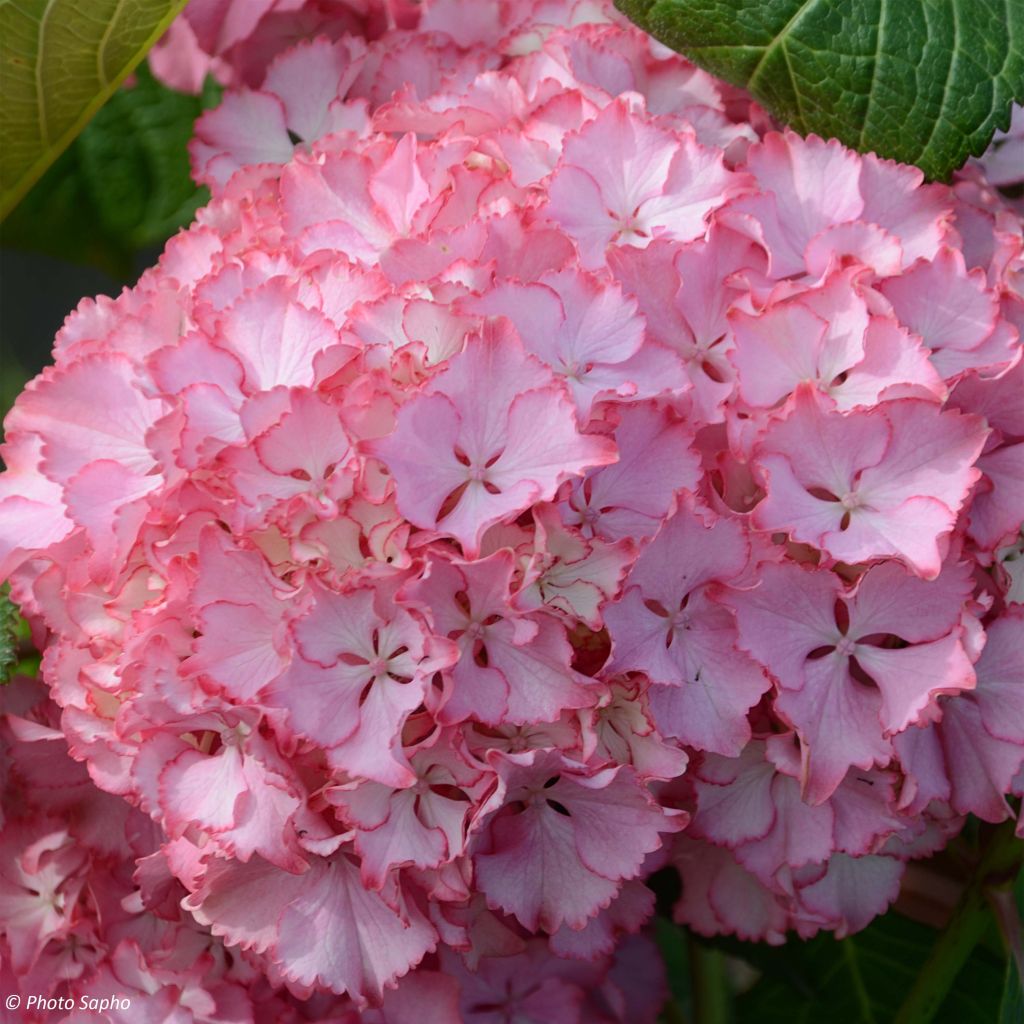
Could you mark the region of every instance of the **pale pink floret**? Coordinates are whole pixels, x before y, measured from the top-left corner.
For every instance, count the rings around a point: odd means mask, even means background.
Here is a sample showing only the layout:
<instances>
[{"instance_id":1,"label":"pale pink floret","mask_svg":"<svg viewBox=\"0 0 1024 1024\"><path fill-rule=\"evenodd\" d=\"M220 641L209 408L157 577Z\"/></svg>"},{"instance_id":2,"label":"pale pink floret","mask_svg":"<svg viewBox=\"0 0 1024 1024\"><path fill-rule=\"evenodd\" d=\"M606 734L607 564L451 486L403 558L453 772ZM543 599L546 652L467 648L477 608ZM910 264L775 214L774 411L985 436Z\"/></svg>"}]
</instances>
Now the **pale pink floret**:
<instances>
[{"instance_id":1,"label":"pale pink floret","mask_svg":"<svg viewBox=\"0 0 1024 1024\"><path fill-rule=\"evenodd\" d=\"M969 376L962 378L952 393L951 402L961 409L984 416L993 431L977 464L982 474L970 511L968 529L973 540L986 551L1013 542L1020 528L1020 510L1024 505L1024 418L1024 363L1018 363L1012 369L996 378Z\"/></svg>"},{"instance_id":2,"label":"pale pink floret","mask_svg":"<svg viewBox=\"0 0 1024 1024\"><path fill-rule=\"evenodd\" d=\"M833 140L825 141L814 135L804 139L789 131L769 134L747 154L747 170L755 176L759 193L734 200L730 209L753 218L756 226L731 217L729 223L764 240L768 251L771 276L777 280L812 269L820 273L829 266L828 252L853 253L869 266L895 270L898 258L906 266L919 256L931 260L946 237L951 208L942 189L922 185L923 176L919 170L880 160L872 154L862 157Z\"/></svg>"},{"instance_id":3,"label":"pale pink floret","mask_svg":"<svg viewBox=\"0 0 1024 1024\"><path fill-rule=\"evenodd\" d=\"M610 543L594 538L587 540L563 524L555 507L547 505L536 507L537 550L524 574L524 584L515 597L516 606L525 610L545 609L559 614L568 625L573 626L579 621L596 631L602 627L601 607L619 593L624 578L635 557L635 545L629 538Z\"/></svg>"},{"instance_id":4,"label":"pale pink floret","mask_svg":"<svg viewBox=\"0 0 1024 1024\"><path fill-rule=\"evenodd\" d=\"M362 858L362 873L365 883L376 889L382 889L393 868L411 865L420 868L435 868L460 856L466 847L467 817L472 808L472 801L486 777L483 771L472 766L446 739L435 747L419 751L410 761L416 778L411 786L397 790L372 780L342 785L325 794L342 820L356 829L355 848Z\"/></svg>"},{"instance_id":5,"label":"pale pink floret","mask_svg":"<svg viewBox=\"0 0 1024 1024\"><path fill-rule=\"evenodd\" d=\"M926 579L938 575L945 540L980 473L974 466L988 432L980 418L944 412L931 402L905 399L844 415L831 411L806 384L798 389L785 417L769 425L755 451L756 462L766 482L767 495L754 512L754 522L760 529L787 532L793 539L814 545L838 561L855 563L896 556Z\"/></svg>"},{"instance_id":6,"label":"pale pink floret","mask_svg":"<svg viewBox=\"0 0 1024 1024\"><path fill-rule=\"evenodd\" d=\"M585 748L592 758L596 755L605 760L632 765L642 778L673 779L683 774L690 756L671 738L663 735L655 721L652 710L653 694L648 690L648 701L644 700L645 683L639 679L611 683L609 692L598 707L581 711Z\"/></svg>"},{"instance_id":7,"label":"pale pink floret","mask_svg":"<svg viewBox=\"0 0 1024 1024\"><path fill-rule=\"evenodd\" d=\"M243 700L252 698L281 673L289 661L286 633L289 618L301 608L290 601L293 591L272 576L258 553L233 546L219 530L209 527L199 535L199 558L200 582L193 591L194 613L201 630L193 655L182 665L185 671L205 677L232 696Z\"/></svg>"},{"instance_id":8,"label":"pale pink floret","mask_svg":"<svg viewBox=\"0 0 1024 1024\"><path fill-rule=\"evenodd\" d=\"M190 835L226 855L244 862L257 855L289 871L303 870L308 862L294 839L303 813L305 792L290 767L259 732L259 715L229 712L222 715L204 715L167 723L165 730L141 743L133 774L145 810L162 824L169 836Z\"/></svg>"},{"instance_id":9,"label":"pale pink floret","mask_svg":"<svg viewBox=\"0 0 1024 1024\"><path fill-rule=\"evenodd\" d=\"M677 902L673 915L676 920L703 935L734 934L743 939L780 945L785 941L790 922L782 901L739 864L730 851L683 835L676 839L673 851L673 862L682 877L686 896Z\"/></svg>"},{"instance_id":10,"label":"pale pink floret","mask_svg":"<svg viewBox=\"0 0 1024 1024\"><path fill-rule=\"evenodd\" d=\"M922 581L892 562L868 570L853 590L848 592L835 574L788 565L764 565L758 588L731 592L722 598L736 611L741 646L769 670L780 686L777 708L798 731L802 742L804 789L809 799L818 803L830 795L852 765L864 769L887 762L892 755L890 737L927 718L939 695L974 687L974 669L964 647L960 622L960 606L970 588L963 566L950 566L935 581Z\"/></svg>"},{"instance_id":11,"label":"pale pink floret","mask_svg":"<svg viewBox=\"0 0 1024 1024\"><path fill-rule=\"evenodd\" d=\"M619 457L614 464L589 471L582 481L575 482L560 510L564 524L580 530L584 537L598 537L609 540L648 539L656 532L661 522L675 507L676 493L681 490L694 491L701 477L697 456L690 446L693 438L690 428L668 410L647 402L621 408L619 424L614 433Z\"/></svg>"},{"instance_id":12,"label":"pale pink floret","mask_svg":"<svg viewBox=\"0 0 1024 1024\"><path fill-rule=\"evenodd\" d=\"M924 805L929 799L948 800L957 813L973 813L988 821L1003 821L1011 812L1005 796L1024 759L1024 662L1020 640L1024 626L1024 615L1017 609L995 620L988 628L985 646L976 667L977 684L963 699L941 701L942 721L927 728L909 730L897 738L896 748L909 778L903 801L914 810Z\"/></svg>"},{"instance_id":13,"label":"pale pink floret","mask_svg":"<svg viewBox=\"0 0 1024 1024\"><path fill-rule=\"evenodd\" d=\"M627 579L623 599L604 610L613 645L608 671L642 671L656 684L650 695L653 718L662 732L698 749L737 755L751 735L745 714L770 685L761 668L739 649L732 614L714 600L715 593L741 577L749 561L750 547L738 523L702 512L688 503L669 519L653 542L646 548Z\"/></svg>"},{"instance_id":14,"label":"pale pink floret","mask_svg":"<svg viewBox=\"0 0 1024 1024\"><path fill-rule=\"evenodd\" d=\"M117 353L89 355L64 368L47 370L31 385L5 423L11 437L27 434L39 437L43 444L40 468L53 481L65 484L92 461L106 459L117 463L133 476L146 475L156 468L156 461L147 442L147 434L168 407L163 400L146 397L139 385L138 373L128 357ZM107 396L102 404L95 400L97 393Z\"/></svg>"},{"instance_id":15,"label":"pale pink floret","mask_svg":"<svg viewBox=\"0 0 1024 1024\"><path fill-rule=\"evenodd\" d=\"M38 464L41 457L42 441L38 436L28 435L4 447L3 456L7 471L0 484L0 575L8 575L31 551L45 548L60 541L74 529L74 523L66 514L59 485L39 472Z\"/></svg>"},{"instance_id":16,"label":"pale pink floret","mask_svg":"<svg viewBox=\"0 0 1024 1024\"><path fill-rule=\"evenodd\" d=\"M636 304L623 296L617 287L606 285L596 278L576 272L564 271L542 276L537 284L510 283L498 286L471 307L489 315L505 315L512 321L525 348L546 363L566 384L575 401L580 421L588 421L594 401L609 394L627 398L646 398L668 391L682 391L686 383L681 363L663 346L644 341L645 322L637 313Z\"/></svg>"},{"instance_id":17,"label":"pale pink floret","mask_svg":"<svg viewBox=\"0 0 1024 1024\"><path fill-rule=\"evenodd\" d=\"M552 177L547 215L578 241L584 266L599 267L609 246L627 244L642 247L661 236L685 243L704 234L705 218L744 180L723 167L721 155L701 146L692 135L674 136L642 119L622 100L610 105L565 144L563 162Z\"/></svg>"},{"instance_id":18,"label":"pale pink floret","mask_svg":"<svg viewBox=\"0 0 1024 1024\"><path fill-rule=\"evenodd\" d=\"M215 339L217 345L237 358L243 369L242 388L250 394L280 386L308 386L314 382L314 356L338 342L336 330L323 314L300 303L294 287L278 276L257 288L248 291L226 311L220 320Z\"/></svg>"},{"instance_id":19,"label":"pale pink floret","mask_svg":"<svg viewBox=\"0 0 1024 1024\"><path fill-rule=\"evenodd\" d=\"M882 283L880 290L892 305L893 311L902 324L916 334L931 353L931 360L943 378L957 377L967 370L999 371L1005 369L1019 358L1016 329L1000 319L998 297L986 289L984 273L978 268L967 272L962 254L956 250L944 247L933 261L918 260L905 274Z\"/></svg>"},{"instance_id":20,"label":"pale pink floret","mask_svg":"<svg viewBox=\"0 0 1024 1024\"><path fill-rule=\"evenodd\" d=\"M756 178L761 194L736 200L732 207L756 218L766 243L772 276L776 279L804 271L804 251L814 238L833 225L857 221L863 212L864 200L859 190L860 158L834 140L826 142L814 136L805 140L790 132L770 134L748 153L747 166Z\"/></svg>"},{"instance_id":21,"label":"pale pink floret","mask_svg":"<svg viewBox=\"0 0 1024 1024\"><path fill-rule=\"evenodd\" d=\"M312 515L318 518L331 518L337 514L340 504L353 495L356 456L341 420L341 412L310 391L296 390L289 396L288 406L277 421L253 438L251 446L242 449L232 448L226 452L222 461L227 466L241 503L232 520L250 529L263 524L270 518Z\"/></svg>"},{"instance_id":22,"label":"pale pink floret","mask_svg":"<svg viewBox=\"0 0 1024 1024\"><path fill-rule=\"evenodd\" d=\"M401 748L400 731L407 717L422 701L430 674L453 663L456 656L454 645L430 634L403 608L378 609L379 599L370 588L338 594L316 588L310 611L291 626L298 652L286 674L273 685L267 699L270 705L287 709L292 729L326 749L328 762L351 773L392 785L405 785L413 780L413 773Z\"/></svg>"},{"instance_id":23,"label":"pale pink floret","mask_svg":"<svg viewBox=\"0 0 1024 1024\"><path fill-rule=\"evenodd\" d=\"M1018 103L1013 103L1008 129L998 131L994 134L990 147L978 161L988 182L996 186L1013 186L1019 184L1024 174L1024 106Z\"/></svg>"},{"instance_id":24,"label":"pale pink floret","mask_svg":"<svg viewBox=\"0 0 1024 1024\"><path fill-rule=\"evenodd\" d=\"M436 932L415 905L407 901L397 882L384 895L369 891L362 885L358 870L346 852L340 852L328 859L317 859L306 873L294 876L255 860L244 866L225 862L209 867L198 890L188 899L188 908L227 943L274 956L284 965L285 976L301 984L349 994L361 1001L381 997L384 989L436 946Z\"/></svg>"},{"instance_id":25,"label":"pale pink floret","mask_svg":"<svg viewBox=\"0 0 1024 1024\"><path fill-rule=\"evenodd\" d=\"M624 884L619 894L607 908L591 919L581 931L575 931L564 923L551 937L550 944L552 952L559 956L579 960L593 961L612 953L624 934L637 933L653 914L655 901L653 891L638 880L630 880Z\"/></svg>"},{"instance_id":26,"label":"pale pink floret","mask_svg":"<svg viewBox=\"0 0 1024 1024\"><path fill-rule=\"evenodd\" d=\"M502 1024L506 1008L527 1020L536 1021L540 1024L582 1024L584 1019L581 1015L586 994L585 987L591 979L585 978L582 986L572 976L560 977L544 941L537 938L513 955L486 957L475 971L468 970L461 957L446 951L442 958L442 965L448 973L458 979L462 995L459 1006L460 1018L470 1024Z\"/></svg>"},{"instance_id":27,"label":"pale pink floret","mask_svg":"<svg viewBox=\"0 0 1024 1024\"><path fill-rule=\"evenodd\" d=\"M694 887L695 900L680 902L675 913L706 935L735 930L746 937L778 942L787 924L808 937L824 926L843 934L860 929L874 915L883 912L896 895L903 868L898 858L873 856L880 837L906 824L886 807L893 799L891 780L880 774L851 773L830 802L810 807L800 799L798 782L791 774L797 766L787 736L777 734L765 744L751 743L739 759L705 758L697 780L698 810L690 833L729 848L730 854L686 840L677 840L678 862L685 880ZM857 885L867 877L877 883L868 898L858 893Z\"/></svg>"},{"instance_id":28,"label":"pale pink floret","mask_svg":"<svg viewBox=\"0 0 1024 1024\"><path fill-rule=\"evenodd\" d=\"M820 922L826 922L837 938L843 938L864 928L876 916L884 913L897 898L904 867L900 860L892 856L872 855L853 858L839 852L830 858L823 874L814 873L799 888L800 909L811 918L810 922L797 922L797 930L805 934L816 932Z\"/></svg>"},{"instance_id":29,"label":"pale pink floret","mask_svg":"<svg viewBox=\"0 0 1024 1024\"><path fill-rule=\"evenodd\" d=\"M222 62L201 47L191 24L186 17L174 19L168 30L148 54L147 61L150 71L160 82L177 91L199 95L208 76L221 83L230 78L231 72Z\"/></svg>"},{"instance_id":30,"label":"pale pink floret","mask_svg":"<svg viewBox=\"0 0 1024 1024\"><path fill-rule=\"evenodd\" d=\"M971 512L969 529L972 537L982 548L993 549L1013 541L1020 531L1019 513L1024 504L1024 442L1002 446L980 457L977 466L983 475Z\"/></svg>"},{"instance_id":31,"label":"pale pink floret","mask_svg":"<svg viewBox=\"0 0 1024 1024\"><path fill-rule=\"evenodd\" d=\"M297 235L300 250L309 254L329 247L372 266L393 243L425 229L435 217L445 197L439 192L440 178L452 162L465 155L467 147L457 142L438 152L418 146L415 135L407 133L397 145L379 143L365 155L344 149L321 158L294 159L281 174L281 197L288 231Z\"/></svg>"},{"instance_id":32,"label":"pale pink floret","mask_svg":"<svg viewBox=\"0 0 1024 1024\"><path fill-rule=\"evenodd\" d=\"M836 379L864 358L864 337L868 324L867 304L855 292L848 278L839 280L841 299L819 313L810 299L815 292L804 293L797 300L777 305L752 315L736 311L731 318L736 343L731 359L738 370L739 395L750 405L769 408L789 396L801 382L811 382L828 394Z\"/></svg>"},{"instance_id":33,"label":"pale pink floret","mask_svg":"<svg viewBox=\"0 0 1024 1024\"><path fill-rule=\"evenodd\" d=\"M441 721L458 722L471 718L494 726L502 722L518 724L554 721L563 709L585 707L597 701L589 679L571 669L572 650L563 627L552 615L523 613L510 601L514 562L507 548L476 562L454 562L439 558L432 560L422 578L406 587L405 594L412 605L429 611L435 631L455 645L458 656L450 670L453 689L440 713Z\"/></svg>"},{"instance_id":34,"label":"pale pink floret","mask_svg":"<svg viewBox=\"0 0 1024 1024\"><path fill-rule=\"evenodd\" d=\"M422 395L415 396L398 411L396 432L373 447L395 478L399 508L416 526L435 528L458 539L467 555L476 555L485 527L519 513L534 502L552 498L559 483L589 467L615 461L614 449L606 439L579 433L571 404L551 375L504 332L486 335L451 362Z\"/></svg>"},{"instance_id":35,"label":"pale pink floret","mask_svg":"<svg viewBox=\"0 0 1024 1024\"><path fill-rule=\"evenodd\" d=\"M636 876L645 855L661 846L661 833L679 830L685 821L675 812L662 810L635 784L630 768L607 769L596 774L553 754L530 754L495 759L494 763L504 787L504 804L494 817L473 856L479 883L490 904L516 916L524 926L555 931L563 922L577 931L619 892L622 881ZM531 884L529 879L539 879L540 885Z\"/></svg>"},{"instance_id":36,"label":"pale pink floret","mask_svg":"<svg viewBox=\"0 0 1024 1024\"><path fill-rule=\"evenodd\" d=\"M905 397L945 398L946 390L941 376L928 360L929 352L893 319L870 316L867 301L856 283L864 270L834 274L817 287L751 315L736 310L730 318L736 343L730 357L737 370L739 396L752 407L771 408L793 393L801 383L812 383L841 410L874 405L885 399Z\"/></svg>"},{"instance_id":37,"label":"pale pink floret","mask_svg":"<svg viewBox=\"0 0 1024 1024\"><path fill-rule=\"evenodd\" d=\"M748 272L763 273L767 257L762 248L743 235L713 223L706 238L681 247L656 241L644 249L623 246L608 253L608 265L627 291L636 296L652 337L681 355L694 389L694 418L711 424L725 420L724 404L734 389L735 369L729 357L733 342L728 315L731 307L740 301L746 289L741 277Z\"/></svg>"},{"instance_id":38,"label":"pale pink floret","mask_svg":"<svg viewBox=\"0 0 1024 1024\"><path fill-rule=\"evenodd\" d=\"M84 879L81 870L86 856L57 821L43 818L30 825L5 827L0 859L0 915L11 946L12 965L17 972L28 972L49 940L69 931L72 912Z\"/></svg>"},{"instance_id":39,"label":"pale pink floret","mask_svg":"<svg viewBox=\"0 0 1024 1024\"><path fill-rule=\"evenodd\" d=\"M235 171L254 164L286 165L297 146L309 146L335 131L366 131L366 114L363 105L344 102L348 89L360 70L364 47L351 36L336 44L324 38L301 44L279 56L269 68L260 91L230 92L219 106L198 120L195 139L190 147L196 179L223 187Z\"/></svg>"}]
</instances>

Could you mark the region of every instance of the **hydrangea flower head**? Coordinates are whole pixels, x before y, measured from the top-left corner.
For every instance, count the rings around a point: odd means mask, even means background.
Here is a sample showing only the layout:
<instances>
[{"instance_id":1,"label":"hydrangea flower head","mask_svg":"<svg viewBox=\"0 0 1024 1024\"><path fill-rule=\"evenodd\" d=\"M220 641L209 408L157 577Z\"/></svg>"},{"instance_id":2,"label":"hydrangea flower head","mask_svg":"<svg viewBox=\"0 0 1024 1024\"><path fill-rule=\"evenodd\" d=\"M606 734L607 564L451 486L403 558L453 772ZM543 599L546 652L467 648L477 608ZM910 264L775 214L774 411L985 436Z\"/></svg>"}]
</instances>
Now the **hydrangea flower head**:
<instances>
[{"instance_id":1,"label":"hydrangea flower head","mask_svg":"<svg viewBox=\"0 0 1024 1024\"><path fill-rule=\"evenodd\" d=\"M497 1022L497 1005L531 1022L655 1022L664 985L645 928L655 901L644 879L668 864L684 879L675 917L700 932L768 941L862 928L894 900L907 860L943 846L970 814L1003 821L1024 777L1021 338L1024 230L975 172L950 186L924 184L918 171L774 128L756 105L628 27L603 0L517 0L503 4L389 0L194 0L155 64L181 52L231 85L221 106L199 119L191 158L213 198L132 289L78 306L57 337L53 364L25 389L7 420L0 497L0 569L44 650L42 680L4 690L0 739L11 765L0 864L1 952L28 991L179 993L181 1021Z\"/></svg>"}]
</instances>

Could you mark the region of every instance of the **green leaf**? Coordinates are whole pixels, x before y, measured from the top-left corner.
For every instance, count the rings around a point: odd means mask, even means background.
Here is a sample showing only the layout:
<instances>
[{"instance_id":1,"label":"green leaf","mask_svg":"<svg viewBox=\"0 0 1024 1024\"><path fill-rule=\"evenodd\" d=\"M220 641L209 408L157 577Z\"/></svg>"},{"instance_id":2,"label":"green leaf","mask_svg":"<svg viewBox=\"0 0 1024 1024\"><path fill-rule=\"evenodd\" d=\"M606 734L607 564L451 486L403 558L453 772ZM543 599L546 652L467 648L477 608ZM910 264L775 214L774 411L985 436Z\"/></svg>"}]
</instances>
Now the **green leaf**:
<instances>
[{"instance_id":1,"label":"green leaf","mask_svg":"<svg viewBox=\"0 0 1024 1024\"><path fill-rule=\"evenodd\" d=\"M725 955L719 950L697 941L690 941L689 948L690 982L692 989L693 1017L695 1024L728 1024L731 1018L731 993L726 971Z\"/></svg>"},{"instance_id":2,"label":"green leaf","mask_svg":"<svg viewBox=\"0 0 1024 1024\"><path fill-rule=\"evenodd\" d=\"M1019 1024L1024 1018L1024 980L1018 971L1015 963L1011 958L1007 964L1006 975L998 1020L999 1024Z\"/></svg>"},{"instance_id":3,"label":"green leaf","mask_svg":"<svg viewBox=\"0 0 1024 1024\"><path fill-rule=\"evenodd\" d=\"M689 970L687 960L688 934L662 914L657 914L654 919L653 936L657 944L664 964L669 986L669 996L660 1018L663 1024L682 1024L690 1019L691 998Z\"/></svg>"},{"instance_id":4,"label":"green leaf","mask_svg":"<svg viewBox=\"0 0 1024 1024\"><path fill-rule=\"evenodd\" d=\"M18 637L17 633L19 621L18 610L9 597L9 587L5 584L0 590L0 684L6 684L10 679L18 662Z\"/></svg>"},{"instance_id":5,"label":"green leaf","mask_svg":"<svg viewBox=\"0 0 1024 1024\"><path fill-rule=\"evenodd\" d=\"M932 949L937 933L932 929L890 912L861 932L840 942L825 934L807 942L796 940L775 948L737 942L722 944L731 952L749 961L763 973L759 981L736 1000L738 1024L891 1024ZM933 1018L936 1024L991 1024L996 1021L1004 975L1004 962L984 947L977 947Z\"/></svg>"},{"instance_id":6,"label":"green leaf","mask_svg":"<svg viewBox=\"0 0 1024 1024\"><path fill-rule=\"evenodd\" d=\"M1024 870L1019 870L1013 884L1005 891L996 894L996 906L1004 941L1008 953L1006 974L1000 1009L999 1024L1020 1024L1024 1019Z\"/></svg>"},{"instance_id":7,"label":"green leaf","mask_svg":"<svg viewBox=\"0 0 1024 1024\"><path fill-rule=\"evenodd\" d=\"M981 859L975 867L950 920L935 942L913 985L909 990L895 1019L896 1024L927 1024L934 1020L953 984L963 977L965 964L981 939L996 920L992 912L996 893L1007 893L1021 866L1024 846L1014 833L1015 821L1009 820L991 831L983 847Z\"/></svg>"},{"instance_id":8,"label":"green leaf","mask_svg":"<svg viewBox=\"0 0 1024 1024\"><path fill-rule=\"evenodd\" d=\"M135 250L160 243L193 218L196 209L210 197L207 189L197 187L191 179L187 149L195 118L219 99L220 89L210 78L201 97L180 94L157 83L145 65L140 66L133 86L118 91L3 223L4 243L103 268L117 278L127 278Z\"/></svg>"},{"instance_id":9,"label":"green leaf","mask_svg":"<svg viewBox=\"0 0 1024 1024\"><path fill-rule=\"evenodd\" d=\"M746 88L778 118L800 132L838 138L850 147L920 166L930 178L944 178L970 156L983 152L995 129L1008 127L1011 101L1024 98L1024 0L616 0L616 6L641 27L717 76Z\"/></svg>"},{"instance_id":10,"label":"green leaf","mask_svg":"<svg viewBox=\"0 0 1024 1024\"><path fill-rule=\"evenodd\" d=\"M0 106L0 217L6 216L134 69L185 5L183 0L0 0L0 72L3 78L3 102Z\"/></svg>"},{"instance_id":11,"label":"green leaf","mask_svg":"<svg viewBox=\"0 0 1024 1024\"><path fill-rule=\"evenodd\" d=\"M654 936L664 963L669 984L671 999L681 1008L689 1008L692 999L688 961L688 951L689 937L686 931L667 918L658 914L654 920Z\"/></svg>"}]
</instances>

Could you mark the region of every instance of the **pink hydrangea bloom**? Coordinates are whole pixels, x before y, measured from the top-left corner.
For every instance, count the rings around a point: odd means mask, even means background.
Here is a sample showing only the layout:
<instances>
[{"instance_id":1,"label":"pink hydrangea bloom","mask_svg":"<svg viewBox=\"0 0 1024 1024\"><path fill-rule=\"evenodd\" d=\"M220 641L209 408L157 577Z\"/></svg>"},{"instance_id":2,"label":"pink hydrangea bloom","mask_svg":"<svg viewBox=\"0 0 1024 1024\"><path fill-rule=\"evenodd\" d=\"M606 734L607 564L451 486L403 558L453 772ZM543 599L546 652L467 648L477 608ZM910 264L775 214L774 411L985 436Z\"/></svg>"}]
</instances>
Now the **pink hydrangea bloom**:
<instances>
[{"instance_id":1,"label":"pink hydrangea bloom","mask_svg":"<svg viewBox=\"0 0 1024 1024\"><path fill-rule=\"evenodd\" d=\"M330 1020L353 1024L497 1024L507 1010L544 1024L654 1024L666 987L645 931L654 906L648 875L671 864L684 880L675 918L702 934L766 940L861 929L895 899L907 860L942 847L970 812L992 822L1010 817L1024 759L1021 329L1024 324L1024 228L975 170L950 187L924 184L918 171L770 127L750 101L653 43L601 1L194 0L152 63L194 85L209 70L233 87L197 124L192 166L214 197L131 290L79 305L55 340L54 364L27 387L7 419L0 497L0 568L44 652L41 684L21 679L0 694L4 831L0 846L0 959L31 994L144 993L154 1019L209 1022Z\"/></svg>"},{"instance_id":2,"label":"pink hydrangea bloom","mask_svg":"<svg viewBox=\"0 0 1024 1024\"><path fill-rule=\"evenodd\" d=\"M845 414L829 409L805 384L797 389L786 416L770 421L755 448L755 461L765 480L766 496L754 512L754 522L760 529L786 532L793 540L811 544L833 560L854 564L885 558L899 559L924 578L935 578L959 511L981 473L974 467L988 434L983 419L942 411L936 402L908 398Z\"/></svg>"}]
</instances>

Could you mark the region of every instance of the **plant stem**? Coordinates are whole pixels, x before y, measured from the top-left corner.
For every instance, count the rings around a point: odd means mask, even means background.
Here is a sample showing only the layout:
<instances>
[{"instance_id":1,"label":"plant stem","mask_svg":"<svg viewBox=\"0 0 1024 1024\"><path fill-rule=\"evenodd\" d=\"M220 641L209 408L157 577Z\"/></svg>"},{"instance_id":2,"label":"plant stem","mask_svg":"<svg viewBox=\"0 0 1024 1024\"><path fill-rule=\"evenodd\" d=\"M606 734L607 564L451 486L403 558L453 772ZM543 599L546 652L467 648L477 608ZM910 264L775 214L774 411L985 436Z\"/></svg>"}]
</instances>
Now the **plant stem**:
<instances>
[{"instance_id":1,"label":"plant stem","mask_svg":"<svg viewBox=\"0 0 1024 1024\"><path fill-rule=\"evenodd\" d=\"M721 951L705 947L691 936L688 942L693 1004L693 1017L695 1024L728 1024L730 1019L729 1004L729 985L725 967L725 958Z\"/></svg>"},{"instance_id":2,"label":"plant stem","mask_svg":"<svg viewBox=\"0 0 1024 1024\"><path fill-rule=\"evenodd\" d=\"M1014 836L1014 821L1007 821L994 832L972 877L962 895L947 926L938 937L932 950L892 1024L928 1024L939 1009L962 968L990 922L990 912L987 903L987 889L1013 881L1024 857L1024 844Z\"/></svg>"}]
</instances>

